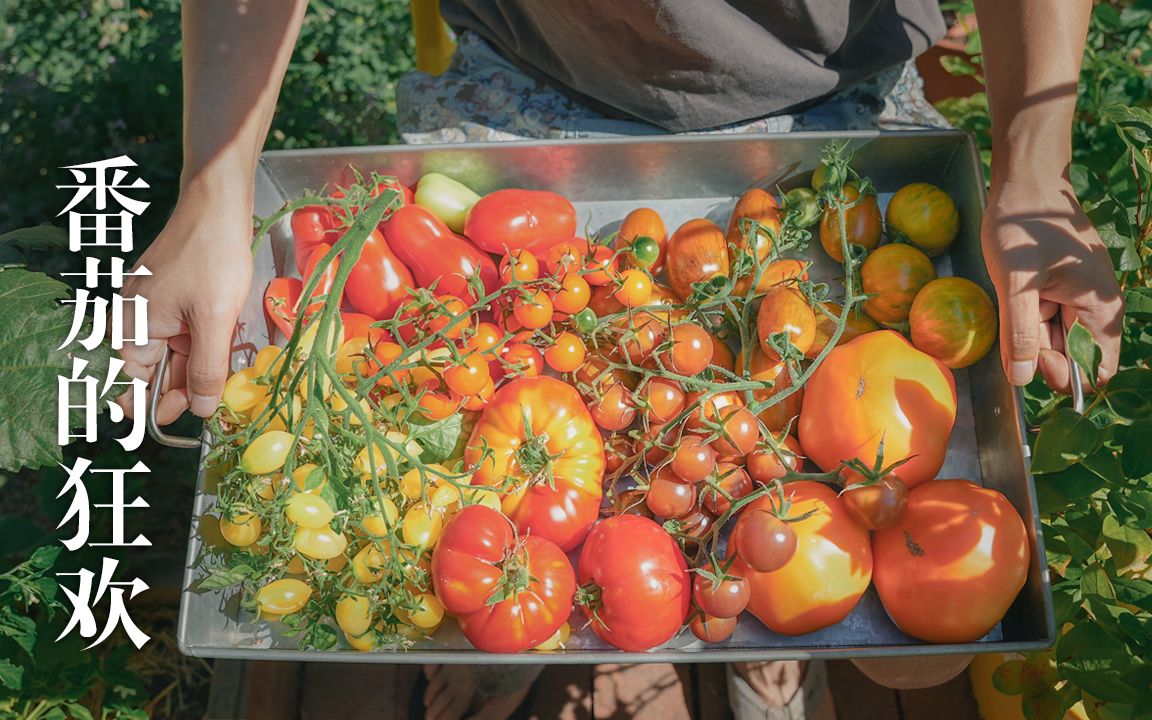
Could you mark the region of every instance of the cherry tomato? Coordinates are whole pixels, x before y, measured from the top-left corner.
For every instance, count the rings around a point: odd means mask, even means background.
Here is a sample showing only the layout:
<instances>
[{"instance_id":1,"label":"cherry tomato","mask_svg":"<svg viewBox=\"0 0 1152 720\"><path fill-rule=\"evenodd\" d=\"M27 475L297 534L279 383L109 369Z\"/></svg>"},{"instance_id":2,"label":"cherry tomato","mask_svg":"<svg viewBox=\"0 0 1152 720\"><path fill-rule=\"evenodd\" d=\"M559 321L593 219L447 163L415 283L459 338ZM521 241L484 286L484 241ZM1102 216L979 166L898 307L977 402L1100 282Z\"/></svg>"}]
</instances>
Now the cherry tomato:
<instances>
[{"instance_id":1,"label":"cherry tomato","mask_svg":"<svg viewBox=\"0 0 1152 720\"><path fill-rule=\"evenodd\" d=\"M517 189L502 189L483 196L469 210L463 232L476 246L490 253L501 254L510 250L527 249L537 254L559 242L575 236L577 220L575 208L566 198L553 192Z\"/></svg>"},{"instance_id":2,"label":"cherry tomato","mask_svg":"<svg viewBox=\"0 0 1152 720\"><path fill-rule=\"evenodd\" d=\"M689 626L693 634L703 642L712 643L718 643L729 639L734 632L738 622L737 617L721 618L714 617L703 614L697 614L690 622Z\"/></svg>"},{"instance_id":3,"label":"cherry tomato","mask_svg":"<svg viewBox=\"0 0 1152 720\"><path fill-rule=\"evenodd\" d=\"M753 491L753 484L746 469L732 463L722 462L717 464L716 471L717 479L714 484L710 481L701 494L704 508L714 515L721 516L728 512L732 507L732 503L745 497Z\"/></svg>"},{"instance_id":4,"label":"cherry tomato","mask_svg":"<svg viewBox=\"0 0 1152 720\"><path fill-rule=\"evenodd\" d=\"M815 338L816 317L813 310L804 297L799 291L785 286L774 286L765 294L757 316L757 329L763 351L768 358L774 360L781 359L772 341L777 334L785 334L790 344L801 354L807 352Z\"/></svg>"},{"instance_id":5,"label":"cherry tomato","mask_svg":"<svg viewBox=\"0 0 1152 720\"><path fill-rule=\"evenodd\" d=\"M638 237L628 249L628 253L631 257L631 262L638 267L645 268L650 268L659 260L661 248L657 241L650 237Z\"/></svg>"},{"instance_id":6,"label":"cherry tomato","mask_svg":"<svg viewBox=\"0 0 1152 720\"><path fill-rule=\"evenodd\" d=\"M552 298L554 311L562 313L571 314L578 314L585 310L591 298L591 288L583 276L575 273L570 273L565 275L561 281L561 287Z\"/></svg>"},{"instance_id":7,"label":"cherry tomato","mask_svg":"<svg viewBox=\"0 0 1152 720\"><path fill-rule=\"evenodd\" d=\"M611 284L620 276L617 267L618 263L612 250L606 246L596 244L586 245L585 256L586 260L584 277L589 284L595 286L602 286Z\"/></svg>"},{"instance_id":8,"label":"cherry tomato","mask_svg":"<svg viewBox=\"0 0 1152 720\"><path fill-rule=\"evenodd\" d=\"M512 377L535 377L540 375L544 366L544 359L538 350L534 347L525 343L516 343L506 346L502 359L507 368L506 374Z\"/></svg>"},{"instance_id":9,"label":"cherry tomato","mask_svg":"<svg viewBox=\"0 0 1152 720\"><path fill-rule=\"evenodd\" d=\"M653 316L646 313L640 313L635 315L621 327L618 343L618 347L628 361L635 365L641 364L650 357L652 353L664 338L666 331L665 324Z\"/></svg>"},{"instance_id":10,"label":"cherry tomato","mask_svg":"<svg viewBox=\"0 0 1152 720\"><path fill-rule=\"evenodd\" d=\"M656 516L668 519L678 518L688 514L695 509L697 494L696 488L694 484L680 479L670 472L657 471L651 479L645 498L646 505Z\"/></svg>"},{"instance_id":11,"label":"cherry tomato","mask_svg":"<svg viewBox=\"0 0 1152 720\"><path fill-rule=\"evenodd\" d=\"M841 495L845 507L851 517L861 526L870 530L875 530L890 527L901 520L907 506L908 494L905 484L897 477L890 474L886 475L877 483L860 487L850 487L863 479L854 471L842 469L840 475L846 486Z\"/></svg>"},{"instance_id":12,"label":"cherry tomato","mask_svg":"<svg viewBox=\"0 0 1152 720\"><path fill-rule=\"evenodd\" d=\"M292 434L284 431L272 430L263 433L250 442L241 455L240 467L243 471L252 475L266 475L280 470L284 464L295 439Z\"/></svg>"},{"instance_id":13,"label":"cherry tomato","mask_svg":"<svg viewBox=\"0 0 1152 720\"><path fill-rule=\"evenodd\" d=\"M956 369L969 366L985 356L996 339L998 326L996 312L990 297L980 286L965 278L947 277L931 281L920 290L912 304L909 319L911 339L917 348L935 357L949 367Z\"/></svg>"},{"instance_id":14,"label":"cherry tomato","mask_svg":"<svg viewBox=\"0 0 1152 720\"><path fill-rule=\"evenodd\" d=\"M804 460L799 444L793 436L789 436L778 441L782 451L788 453L784 461L769 447L759 446L746 456L746 468L752 479L759 483L768 484L774 480L785 477L786 468L798 472L802 468Z\"/></svg>"},{"instance_id":15,"label":"cherry tomato","mask_svg":"<svg viewBox=\"0 0 1152 720\"><path fill-rule=\"evenodd\" d=\"M630 390L622 384L613 384L603 391L600 397L589 403L589 409L597 425L603 429L612 432L623 430L631 424L636 414L636 406L632 399Z\"/></svg>"},{"instance_id":16,"label":"cherry tomato","mask_svg":"<svg viewBox=\"0 0 1152 720\"><path fill-rule=\"evenodd\" d=\"M633 268L624 271L620 277L619 286L613 296L626 307L638 307L647 303L652 293L652 281L648 274L642 269Z\"/></svg>"},{"instance_id":17,"label":"cherry tomato","mask_svg":"<svg viewBox=\"0 0 1152 720\"><path fill-rule=\"evenodd\" d=\"M468 352L476 352L487 354L498 346L504 338L504 334L494 323L484 321L477 324L473 332L465 342L464 348Z\"/></svg>"},{"instance_id":18,"label":"cherry tomato","mask_svg":"<svg viewBox=\"0 0 1152 720\"><path fill-rule=\"evenodd\" d=\"M711 335L698 324L688 322L674 326L669 335L671 346L664 358L666 365L676 373L686 376L692 376L704 370L710 363L713 352L713 340Z\"/></svg>"},{"instance_id":19,"label":"cherry tomato","mask_svg":"<svg viewBox=\"0 0 1152 720\"><path fill-rule=\"evenodd\" d=\"M513 304L513 312L516 319L524 327L530 329L539 329L545 327L551 322L553 314L553 306L551 300L545 291L537 290L528 297L517 297Z\"/></svg>"},{"instance_id":20,"label":"cherry tomato","mask_svg":"<svg viewBox=\"0 0 1152 720\"><path fill-rule=\"evenodd\" d=\"M723 231L708 219L695 219L687 222L675 231L667 243L667 270L668 284L680 298L687 299L693 294L692 284L718 277L728 277L730 270L728 249Z\"/></svg>"},{"instance_id":21,"label":"cherry tomato","mask_svg":"<svg viewBox=\"0 0 1152 720\"><path fill-rule=\"evenodd\" d=\"M667 241L667 232L664 222L655 210L641 207L631 211L622 222L614 241L614 249L628 248L629 252L622 255L631 264L641 267L647 267L655 274L664 267L664 251Z\"/></svg>"},{"instance_id":22,"label":"cherry tomato","mask_svg":"<svg viewBox=\"0 0 1152 720\"><path fill-rule=\"evenodd\" d=\"M266 317L280 332L284 338L291 338L298 315L297 308L303 288L303 284L300 279L279 277L271 280L264 293L264 308Z\"/></svg>"},{"instance_id":23,"label":"cherry tomato","mask_svg":"<svg viewBox=\"0 0 1152 720\"><path fill-rule=\"evenodd\" d=\"M790 524L783 521L767 510L750 507L741 513L733 530L732 539L736 554L752 569L761 572L773 572L781 568L790 561L797 549L797 537Z\"/></svg>"},{"instance_id":24,"label":"cherry tomato","mask_svg":"<svg viewBox=\"0 0 1152 720\"><path fill-rule=\"evenodd\" d=\"M715 452L711 446L703 441L702 437L695 435L685 435L681 440L679 445L673 453L670 468L677 476L686 482L697 483L704 481L716 470Z\"/></svg>"},{"instance_id":25,"label":"cherry tomato","mask_svg":"<svg viewBox=\"0 0 1152 720\"><path fill-rule=\"evenodd\" d=\"M711 443L717 454L721 456L737 456L742 457L753 451L760 436L758 423L755 415L745 407L735 407L721 411L721 434Z\"/></svg>"},{"instance_id":26,"label":"cherry tomato","mask_svg":"<svg viewBox=\"0 0 1152 720\"><path fill-rule=\"evenodd\" d=\"M750 599L751 591L748 581L741 577L727 575L716 578L709 578L696 573L693 586L693 598L698 606L704 613L719 618L734 618L744 611ZM715 567L709 565L708 570L715 573Z\"/></svg>"},{"instance_id":27,"label":"cherry tomato","mask_svg":"<svg viewBox=\"0 0 1152 720\"><path fill-rule=\"evenodd\" d=\"M742 195L733 209L726 232L726 242L733 258L739 257L740 253L749 252L758 264L766 262L772 249L775 236L779 234L781 227L781 220L777 202L772 194L760 188L751 188ZM746 292L753 276L746 276L737 283L736 291L741 294Z\"/></svg>"},{"instance_id":28,"label":"cherry tomato","mask_svg":"<svg viewBox=\"0 0 1152 720\"><path fill-rule=\"evenodd\" d=\"M810 359L815 359L829 342L836 328L838 318L842 312L842 305L832 302L824 302L823 306L836 317L829 317L828 313L813 310L816 320L814 340L805 356ZM879 325L874 321L857 306L850 312L844 329L837 344L841 345L863 334L880 329Z\"/></svg>"},{"instance_id":29,"label":"cherry tomato","mask_svg":"<svg viewBox=\"0 0 1152 720\"><path fill-rule=\"evenodd\" d=\"M577 330L585 334L590 333L596 328L598 319L595 312L588 308L584 308L573 315L573 323Z\"/></svg>"},{"instance_id":30,"label":"cherry tomato","mask_svg":"<svg viewBox=\"0 0 1152 720\"><path fill-rule=\"evenodd\" d=\"M650 421L661 423L669 422L679 415L685 407L686 397L682 388L678 382L664 378L654 377L643 386L642 397L646 405L645 412Z\"/></svg>"},{"instance_id":31,"label":"cherry tomato","mask_svg":"<svg viewBox=\"0 0 1152 720\"><path fill-rule=\"evenodd\" d=\"M418 406L422 414L429 419L434 421L444 419L455 414L460 408L462 400L440 392L426 391L421 396L418 402Z\"/></svg>"},{"instance_id":32,"label":"cherry tomato","mask_svg":"<svg viewBox=\"0 0 1152 720\"><path fill-rule=\"evenodd\" d=\"M260 608L261 616L274 621L285 615L297 612L305 606L312 594L312 588L306 583L296 578L284 578L270 582L260 588L256 595L256 601Z\"/></svg>"},{"instance_id":33,"label":"cherry tomato","mask_svg":"<svg viewBox=\"0 0 1152 720\"><path fill-rule=\"evenodd\" d=\"M506 283L514 281L529 282L536 279L539 275L539 264L535 255L524 249L509 251L501 261L499 270L501 279Z\"/></svg>"},{"instance_id":34,"label":"cherry tomato","mask_svg":"<svg viewBox=\"0 0 1152 720\"><path fill-rule=\"evenodd\" d=\"M563 332L556 337L554 344L544 353L544 359L551 368L558 372L572 372L583 364L586 354L585 344L578 336L569 332Z\"/></svg>"},{"instance_id":35,"label":"cherry tomato","mask_svg":"<svg viewBox=\"0 0 1152 720\"><path fill-rule=\"evenodd\" d=\"M447 368L443 374L444 381L450 390L462 396L470 396L479 393L486 385L492 381L487 361L479 355L470 355L462 359L460 364Z\"/></svg>"}]
</instances>

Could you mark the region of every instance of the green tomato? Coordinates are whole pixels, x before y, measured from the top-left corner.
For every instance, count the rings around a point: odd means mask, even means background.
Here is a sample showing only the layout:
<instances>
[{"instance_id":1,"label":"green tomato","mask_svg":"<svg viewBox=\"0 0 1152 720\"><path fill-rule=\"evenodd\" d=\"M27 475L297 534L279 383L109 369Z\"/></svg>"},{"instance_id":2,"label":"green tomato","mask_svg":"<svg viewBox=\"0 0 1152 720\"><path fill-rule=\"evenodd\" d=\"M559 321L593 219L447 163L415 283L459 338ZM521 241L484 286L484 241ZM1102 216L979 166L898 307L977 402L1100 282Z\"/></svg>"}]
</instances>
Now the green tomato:
<instances>
[{"instance_id":1,"label":"green tomato","mask_svg":"<svg viewBox=\"0 0 1152 720\"><path fill-rule=\"evenodd\" d=\"M577 330L586 334L592 332L596 327L598 318L595 312L589 308L585 308L571 317Z\"/></svg>"},{"instance_id":2,"label":"green tomato","mask_svg":"<svg viewBox=\"0 0 1152 720\"><path fill-rule=\"evenodd\" d=\"M463 232L467 214L480 196L472 190L456 180L437 173L427 173L418 182L414 198L415 204L425 208L442 221L452 230L457 233Z\"/></svg>"},{"instance_id":3,"label":"green tomato","mask_svg":"<svg viewBox=\"0 0 1152 720\"><path fill-rule=\"evenodd\" d=\"M642 236L636 238L632 244L630 252L635 261L638 266L647 268L652 266L659 259L660 253L660 247L656 240L650 237Z\"/></svg>"}]
</instances>

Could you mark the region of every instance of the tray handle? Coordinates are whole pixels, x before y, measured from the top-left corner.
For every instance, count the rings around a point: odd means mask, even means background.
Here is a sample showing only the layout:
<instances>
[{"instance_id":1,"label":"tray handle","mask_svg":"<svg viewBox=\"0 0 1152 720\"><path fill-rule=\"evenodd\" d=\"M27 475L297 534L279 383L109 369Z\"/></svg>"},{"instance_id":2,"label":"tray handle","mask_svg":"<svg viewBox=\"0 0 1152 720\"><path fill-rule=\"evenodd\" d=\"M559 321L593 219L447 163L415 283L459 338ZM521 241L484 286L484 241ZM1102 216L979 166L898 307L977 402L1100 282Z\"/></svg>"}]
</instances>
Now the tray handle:
<instances>
[{"instance_id":1,"label":"tray handle","mask_svg":"<svg viewBox=\"0 0 1152 720\"><path fill-rule=\"evenodd\" d=\"M200 447L202 440L185 436L169 435L161 430L156 420L156 414L161 394L159 388L163 387L163 382L166 375L172 349L166 344L149 388L148 401L146 411L146 428L150 437L157 442L165 446L182 449L191 449Z\"/></svg>"}]
</instances>

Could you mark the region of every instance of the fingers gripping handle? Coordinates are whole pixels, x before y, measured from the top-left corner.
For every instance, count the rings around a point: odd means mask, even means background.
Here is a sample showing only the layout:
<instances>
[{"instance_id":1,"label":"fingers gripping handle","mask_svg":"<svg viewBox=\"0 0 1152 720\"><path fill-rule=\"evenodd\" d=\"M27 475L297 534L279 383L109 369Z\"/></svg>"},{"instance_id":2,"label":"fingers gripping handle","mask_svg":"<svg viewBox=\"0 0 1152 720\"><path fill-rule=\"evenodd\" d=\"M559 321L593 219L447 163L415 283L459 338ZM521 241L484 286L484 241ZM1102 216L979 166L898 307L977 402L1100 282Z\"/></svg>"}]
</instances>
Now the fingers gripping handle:
<instances>
[{"instance_id":1,"label":"fingers gripping handle","mask_svg":"<svg viewBox=\"0 0 1152 720\"><path fill-rule=\"evenodd\" d=\"M149 387L146 414L146 429L151 438L160 444L174 448L187 449L197 448L202 444L200 439L182 436L170 435L161 430L156 420L158 407L161 395L160 389L163 385L172 352L170 347L166 345Z\"/></svg>"}]
</instances>

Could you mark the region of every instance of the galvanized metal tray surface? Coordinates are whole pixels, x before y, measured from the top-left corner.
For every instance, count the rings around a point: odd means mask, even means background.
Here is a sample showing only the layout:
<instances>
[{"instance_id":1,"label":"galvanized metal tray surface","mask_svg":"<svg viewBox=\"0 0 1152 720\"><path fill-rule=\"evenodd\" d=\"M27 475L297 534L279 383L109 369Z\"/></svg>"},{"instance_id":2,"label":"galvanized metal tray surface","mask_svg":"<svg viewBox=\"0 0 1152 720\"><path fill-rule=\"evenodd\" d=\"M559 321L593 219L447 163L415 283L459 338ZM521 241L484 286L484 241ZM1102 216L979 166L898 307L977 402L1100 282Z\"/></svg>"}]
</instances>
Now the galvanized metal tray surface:
<instances>
[{"instance_id":1,"label":"galvanized metal tray surface","mask_svg":"<svg viewBox=\"0 0 1152 720\"><path fill-rule=\"evenodd\" d=\"M454 177L482 193L504 187L551 189L572 199L588 228L613 231L628 211L642 205L658 210L671 230L690 218L706 216L724 226L737 197L750 186L785 189L806 182L828 140L849 139L855 150L854 168L874 181L883 206L896 188L913 181L931 182L945 189L956 201L961 216L960 235L951 251L936 260L938 274L967 276L992 292L980 253L979 232L985 189L978 154L970 136L953 130L897 133L816 133L719 137L713 136L477 144L412 147L399 146L268 152L262 156L255 187L256 213L269 214L305 190L351 181L353 168L395 174L408 183L433 170ZM1054 620L1018 393L1006 382L995 347L983 361L956 373L959 401L958 416L941 476L968 478L1005 493L1028 525L1032 562L1025 587L1001 623L980 642L954 645L929 645L903 635L890 620L872 587L844 622L799 638L774 634L746 612L729 641L706 646L686 631L663 646L647 653L618 652L586 630L574 634L565 651L494 656L475 651L449 621L433 637L404 652L358 652L346 647L323 652L298 650L294 639L280 636L279 628L239 610L236 593L193 589L202 571L195 565L201 549L196 520L213 505L201 471L198 478L178 627L178 642L185 653L206 657L361 662L504 663L693 662L820 657L854 657L1021 651L1045 647L1054 640ZM286 221L277 226L256 256L253 286L241 319L240 348L234 355L234 367L247 365L253 349L268 342L268 328L262 312L262 291L270 278L292 272L291 239ZM816 279L836 278L840 267L817 251L810 254ZM573 628L583 625L583 617L574 617Z\"/></svg>"}]
</instances>

